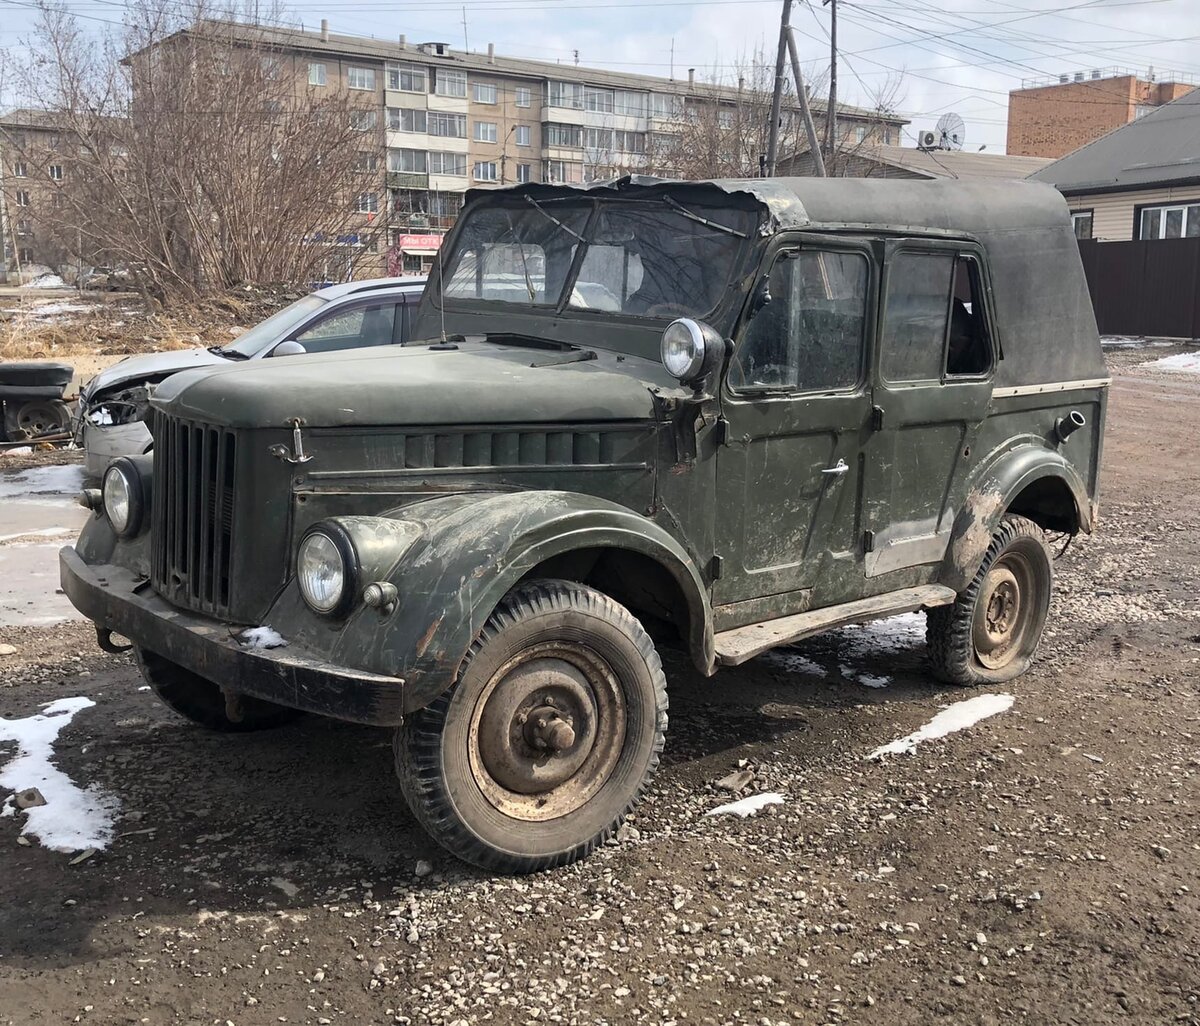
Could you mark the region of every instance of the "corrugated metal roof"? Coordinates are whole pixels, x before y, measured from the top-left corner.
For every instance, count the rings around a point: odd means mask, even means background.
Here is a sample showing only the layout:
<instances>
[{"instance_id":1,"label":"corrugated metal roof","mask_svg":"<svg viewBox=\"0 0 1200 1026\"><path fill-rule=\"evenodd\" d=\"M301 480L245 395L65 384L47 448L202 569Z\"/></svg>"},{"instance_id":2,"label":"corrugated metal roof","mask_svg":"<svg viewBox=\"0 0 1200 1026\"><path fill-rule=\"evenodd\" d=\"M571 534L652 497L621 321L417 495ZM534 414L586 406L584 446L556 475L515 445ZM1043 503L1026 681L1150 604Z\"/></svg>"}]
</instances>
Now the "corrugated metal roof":
<instances>
[{"instance_id":1,"label":"corrugated metal roof","mask_svg":"<svg viewBox=\"0 0 1200 1026\"><path fill-rule=\"evenodd\" d=\"M1031 175L1033 179L1053 184L1062 192L1078 192L1125 188L1133 189L1200 178L1200 92L1199 88L1074 151Z\"/></svg>"},{"instance_id":2,"label":"corrugated metal roof","mask_svg":"<svg viewBox=\"0 0 1200 1026\"><path fill-rule=\"evenodd\" d=\"M1022 179L1052 161L1045 158L947 150L928 151L919 149L890 146L874 146L863 149L860 156L940 179L986 178L1005 179Z\"/></svg>"}]
</instances>

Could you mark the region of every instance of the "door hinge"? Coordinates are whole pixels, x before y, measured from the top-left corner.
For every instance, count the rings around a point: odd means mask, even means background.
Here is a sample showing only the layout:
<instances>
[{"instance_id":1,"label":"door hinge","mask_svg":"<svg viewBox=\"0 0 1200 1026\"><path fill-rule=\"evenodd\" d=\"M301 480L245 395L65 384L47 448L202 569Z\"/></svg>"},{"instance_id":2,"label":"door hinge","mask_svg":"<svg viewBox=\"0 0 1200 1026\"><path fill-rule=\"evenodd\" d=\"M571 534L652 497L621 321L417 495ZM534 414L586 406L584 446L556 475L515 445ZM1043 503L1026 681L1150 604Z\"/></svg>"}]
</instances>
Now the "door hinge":
<instances>
[{"instance_id":1,"label":"door hinge","mask_svg":"<svg viewBox=\"0 0 1200 1026\"><path fill-rule=\"evenodd\" d=\"M719 555L714 555L711 559L709 569L709 575L710 581L715 581L721 578L723 566L723 558Z\"/></svg>"},{"instance_id":2,"label":"door hinge","mask_svg":"<svg viewBox=\"0 0 1200 1026\"><path fill-rule=\"evenodd\" d=\"M714 435L714 445L721 446L728 444L729 432L729 426L728 421L723 417L719 417L716 422L713 429Z\"/></svg>"},{"instance_id":3,"label":"door hinge","mask_svg":"<svg viewBox=\"0 0 1200 1026\"><path fill-rule=\"evenodd\" d=\"M868 553L874 551L875 541L875 532L867 529L863 534L863 549L864 553Z\"/></svg>"},{"instance_id":4,"label":"door hinge","mask_svg":"<svg viewBox=\"0 0 1200 1026\"><path fill-rule=\"evenodd\" d=\"M884 409L878 405L873 405L871 409L871 425L872 429L877 431L882 429L884 425Z\"/></svg>"}]
</instances>

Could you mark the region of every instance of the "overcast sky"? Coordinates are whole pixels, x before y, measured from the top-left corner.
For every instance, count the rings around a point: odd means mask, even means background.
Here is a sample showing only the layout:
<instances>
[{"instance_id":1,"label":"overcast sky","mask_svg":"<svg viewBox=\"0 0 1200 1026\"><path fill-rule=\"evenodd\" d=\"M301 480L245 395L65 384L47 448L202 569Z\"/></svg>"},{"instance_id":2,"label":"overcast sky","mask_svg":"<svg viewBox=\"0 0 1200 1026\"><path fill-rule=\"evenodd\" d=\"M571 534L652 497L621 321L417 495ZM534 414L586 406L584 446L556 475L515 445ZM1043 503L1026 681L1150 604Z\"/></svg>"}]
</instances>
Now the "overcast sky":
<instances>
[{"instance_id":1,"label":"overcast sky","mask_svg":"<svg viewBox=\"0 0 1200 1026\"><path fill-rule=\"evenodd\" d=\"M932 127L944 112L957 112L966 122L966 148L1004 152L1007 93L1027 80L1114 66L1163 75L1173 71L1200 81L1200 0L892 0L839 0L839 98L873 107L875 95L890 85L895 107L912 122L904 143L913 146L918 129ZM466 0L466 37L471 50L483 50L490 41L505 55L587 65L669 76L673 64L677 79L695 66L698 77L734 79L737 67L765 50L773 62L781 0L597 0ZM410 41L438 40L464 46L463 0L416 0L403 4L381 0L300 0L287 6L289 19L313 29L327 16L333 31L393 39L403 32ZM829 7L795 1L792 19L806 73L824 82L829 71ZM0 46L16 51L34 23L32 0L0 0ZM122 19L122 0L72 0L66 5L99 33Z\"/></svg>"}]
</instances>

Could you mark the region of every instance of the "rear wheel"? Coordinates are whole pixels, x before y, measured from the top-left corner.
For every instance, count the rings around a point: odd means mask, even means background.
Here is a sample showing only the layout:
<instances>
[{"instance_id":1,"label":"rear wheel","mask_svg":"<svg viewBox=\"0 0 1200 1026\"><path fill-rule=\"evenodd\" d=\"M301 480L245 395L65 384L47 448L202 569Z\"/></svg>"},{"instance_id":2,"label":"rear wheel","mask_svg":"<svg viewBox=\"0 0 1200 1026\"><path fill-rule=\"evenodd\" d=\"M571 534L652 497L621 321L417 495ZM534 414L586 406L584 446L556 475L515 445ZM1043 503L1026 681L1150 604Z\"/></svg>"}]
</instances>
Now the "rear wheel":
<instances>
[{"instance_id":1,"label":"rear wheel","mask_svg":"<svg viewBox=\"0 0 1200 1026\"><path fill-rule=\"evenodd\" d=\"M587 855L614 832L646 787L658 763L667 724L666 685L659 658L644 628L625 608L601 593L574 582L549 580L522 584L508 594L486 623L464 661L455 684L429 706L410 717L395 735L396 766L401 786L416 818L437 841L458 857L485 868L507 872L531 872L561 865Z\"/></svg>"},{"instance_id":2,"label":"rear wheel","mask_svg":"<svg viewBox=\"0 0 1200 1026\"><path fill-rule=\"evenodd\" d=\"M35 440L41 436L62 434L71 431L71 421L70 412L64 403L54 400L32 400L24 402L6 405L6 433L11 440Z\"/></svg>"},{"instance_id":3,"label":"rear wheel","mask_svg":"<svg viewBox=\"0 0 1200 1026\"><path fill-rule=\"evenodd\" d=\"M956 685L974 685L1005 682L1018 676L1030 666L1046 622L1053 581L1053 567L1041 528L1024 517L1009 515L1002 520L975 578L952 605L931 610L927 613L927 645L932 668L939 679Z\"/></svg>"},{"instance_id":4,"label":"rear wheel","mask_svg":"<svg viewBox=\"0 0 1200 1026\"><path fill-rule=\"evenodd\" d=\"M134 651L137 663L143 677L158 697L177 714L208 729L221 732L248 732L274 728L291 722L303 715L301 711L247 695L236 695L229 699L219 686L164 658L143 648L136 647Z\"/></svg>"}]
</instances>

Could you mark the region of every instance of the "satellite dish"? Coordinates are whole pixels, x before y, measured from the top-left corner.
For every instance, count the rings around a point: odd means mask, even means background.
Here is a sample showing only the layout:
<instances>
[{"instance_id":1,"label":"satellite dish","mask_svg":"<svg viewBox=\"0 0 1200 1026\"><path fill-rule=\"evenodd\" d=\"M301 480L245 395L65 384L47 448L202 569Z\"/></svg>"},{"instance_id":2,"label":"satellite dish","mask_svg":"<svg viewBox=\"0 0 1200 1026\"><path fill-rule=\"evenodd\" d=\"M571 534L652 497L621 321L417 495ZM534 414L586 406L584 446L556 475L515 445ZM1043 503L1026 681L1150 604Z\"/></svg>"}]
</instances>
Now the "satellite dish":
<instances>
[{"instance_id":1,"label":"satellite dish","mask_svg":"<svg viewBox=\"0 0 1200 1026\"><path fill-rule=\"evenodd\" d=\"M938 120L936 127L939 137L939 148L950 150L962 150L965 140L965 125L962 117L954 113L946 113Z\"/></svg>"}]
</instances>

